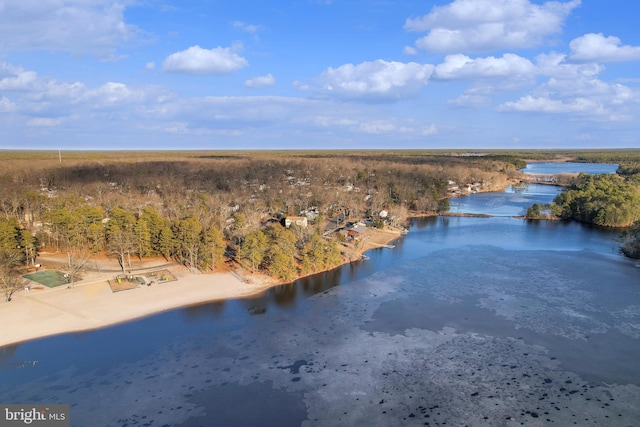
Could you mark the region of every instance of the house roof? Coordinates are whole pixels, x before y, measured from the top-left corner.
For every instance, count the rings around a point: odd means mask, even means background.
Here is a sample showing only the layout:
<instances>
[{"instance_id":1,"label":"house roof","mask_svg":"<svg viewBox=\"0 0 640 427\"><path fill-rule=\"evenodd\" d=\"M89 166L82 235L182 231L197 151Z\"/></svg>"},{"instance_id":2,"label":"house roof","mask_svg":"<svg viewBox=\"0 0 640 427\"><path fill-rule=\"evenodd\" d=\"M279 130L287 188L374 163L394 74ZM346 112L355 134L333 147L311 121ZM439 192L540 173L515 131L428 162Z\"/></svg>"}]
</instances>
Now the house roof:
<instances>
[{"instance_id":1,"label":"house roof","mask_svg":"<svg viewBox=\"0 0 640 427\"><path fill-rule=\"evenodd\" d=\"M358 233L362 233L366 232L367 228L367 227L365 224L361 223L356 223L347 227L347 231L352 231Z\"/></svg>"}]
</instances>

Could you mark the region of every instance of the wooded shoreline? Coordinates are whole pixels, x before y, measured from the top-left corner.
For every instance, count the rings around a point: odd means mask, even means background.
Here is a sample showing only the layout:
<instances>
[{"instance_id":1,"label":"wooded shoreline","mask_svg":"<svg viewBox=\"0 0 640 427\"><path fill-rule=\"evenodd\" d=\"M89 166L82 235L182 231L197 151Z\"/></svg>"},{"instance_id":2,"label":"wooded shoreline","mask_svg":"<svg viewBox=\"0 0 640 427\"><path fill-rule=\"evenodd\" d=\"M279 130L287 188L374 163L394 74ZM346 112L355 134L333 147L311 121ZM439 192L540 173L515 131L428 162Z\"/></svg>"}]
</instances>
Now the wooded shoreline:
<instances>
[{"instance_id":1,"label":"wooded shoreline","mask_svg":"<svg viewBox=\"0 0 640 427\"><path fill-rule=\"evenodd\" d=\"M440 216L490 216L448 212L450 198L465 194L500 190L524 177L517 169L526 163L521 158L596 161L599 157L618 162L631 159L622 170L633 171L640 158L640 150L573 153L543 153L503 151L438 151L398 150L394 151L294 152L73 152L52 158L43 152L12 152L0 161L4 174L0 176L0 268L5 296L13 301L0 304L0 321L20 326L0 337L0 346L51 334L106 326L173 308L215 300L253 296L271 287L358 261L367 250L386 246L400 237L409 217ZM131 258L143 264L153 256L174 262L180 285L158 284L107 296L106 281L114 272L97 277L83 265L108 256L113 271L132 269ZM24 292L23 273L34 270L41 250L63 253L66 260L58 266L70 278L71 288ZM94 306L96 315L81 308L92 301L109 307L112 301L124 301L127 295L144 295L151 301L113 315ZM232 260L242 274L236 276L224 267L226 260Z\"/></svg>"},{"instance_id":2,"label":"wooded shoreline","mask_svg":"<svg viewBox=\"0 0 640 427\"><path fill-rule=\"evenodd\" d=\"M23 291L16 293L11 302L0 301L0 323L11 326L4 329L0 337L0 347L18 345L22 342L61 334L94 330L151 316L167 311L189 306L206 304L211 302L234 299L246 299L255 297L273 288L287 283L262 275L243 272L240 277L231 272L202 274L191 272L183 266L176 264L169 268L179 278L175 282L142 286L125 291L113 293L107 281L113 278L118 266L115 260L102 259L100 270L93 270L72 287L62 286L50 289L34 285L29 292ZM354 260L345 260L343 264L295 278L294 281L337 268L362 258L363 254L372 249L383 247L402 237L400 233L378 230L359 250L352 253ZM158 265L165 265L164 261L144 260L133 265L137 271L152 270ZM57 258L64 263L65 254L58 254L54 257L44 257L50 261Z\"/></svg>"}]
</instances>

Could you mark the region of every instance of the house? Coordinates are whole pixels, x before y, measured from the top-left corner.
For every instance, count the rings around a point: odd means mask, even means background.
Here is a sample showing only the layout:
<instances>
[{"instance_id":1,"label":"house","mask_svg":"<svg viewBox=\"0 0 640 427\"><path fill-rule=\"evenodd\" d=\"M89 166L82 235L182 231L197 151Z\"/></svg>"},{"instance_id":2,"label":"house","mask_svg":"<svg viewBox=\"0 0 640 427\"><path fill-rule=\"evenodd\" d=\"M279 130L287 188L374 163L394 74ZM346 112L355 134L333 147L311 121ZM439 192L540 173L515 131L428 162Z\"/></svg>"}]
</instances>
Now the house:
<instances>
[{"instance_id":1,"label":"house","mask_svg":"<svg viewBox=\"0 0 640 427\"><path fill-rule=\"evenodd\" d=\"M305 216L308 220L309 221L313 221L319 216L319 212L317 207L313 207L309 209L300 211L300 215L301 215Z\"/></svg>"},{"instance_id":2,"label":"house","mask_svg":"<svg viewBox=\"0 0 640 427\"><path fill-rule=\"evenodd\" d=\"M293 225L306 228L308 224L308 220L306 216L288 216L283 219L283 220L285 228L290 228L292 224Z\"/></svg>"},{"instance_id":3,"label":"house","mask_svg":"<svg viewBox=\"0 0 640 427\"><path fill-rule=\"evenodd\" d=\"M367 226L361 222L356 223L351 223L346 227L339 231L343 235L347 238L353 240L359 240L366 234L367 230Z\"/></svg>"}]
</instances>

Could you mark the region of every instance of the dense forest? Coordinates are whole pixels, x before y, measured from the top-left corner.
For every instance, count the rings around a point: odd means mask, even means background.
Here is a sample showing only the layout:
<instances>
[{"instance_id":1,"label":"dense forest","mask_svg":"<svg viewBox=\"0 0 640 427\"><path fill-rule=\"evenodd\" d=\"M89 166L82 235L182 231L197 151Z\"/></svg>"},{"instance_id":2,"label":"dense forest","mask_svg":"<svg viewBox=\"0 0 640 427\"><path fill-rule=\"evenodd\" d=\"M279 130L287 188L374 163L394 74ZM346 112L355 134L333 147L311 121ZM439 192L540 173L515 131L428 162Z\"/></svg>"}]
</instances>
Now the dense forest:
<instances>
[{"instance_id":1,"label":"dense forest","mask_svg":"<svg viewBox=\"0 0 640 427\"><path fill-rule=\"evenodd\" d=\"M571 185L555 198L552 204L546 205L535 204L528 209L526 216L532 219L550 219L554 218L571 219L606 227L628 227L640 220L640 175L636 174L625 176L614 174L590 175L580 173Z\"/></svg>"},{"instance_id":2,"label":"dense forest","mask_svg":"<svg viewBox=\"0 0 640 427\"><path fill-rule=\"evenodd\" d=\"M581 174L573 185L556 197L554 203L560 208L559 217L568 218L603 226L616 227L627 227L636 221L640 219L640 181L635 179L635 175L625 178L615 174L591 175Z\"/></svg>"},{"instance_id":3,"label":"dense forest","mask_svg":"<svg viewBox=\"0 0 640 427\"><path fill-rule=\"evenodd\" d=\"M130 265L132 257L161 256L181 263L194 271L212 271L226 261L285 280L344 263L341 234L326 232L346 223L367 220L378 226L398 226L411 214L437 213L447 208L450 184L467 185L485 191L503 188L523 163L513 156L429 154L395 152L235 153L62 153L56 156L28 152L0 161L0 246L2 286L8 294L20 286L15 272L22 266L36 263L37 254L44 249L68 254L69 265L67 273L73 277L86 258L96 255L107 255L117 259L124 272ZM286 228L281 225L287 216L308 217L308 225Z\"/></svg>"}]
</instances>

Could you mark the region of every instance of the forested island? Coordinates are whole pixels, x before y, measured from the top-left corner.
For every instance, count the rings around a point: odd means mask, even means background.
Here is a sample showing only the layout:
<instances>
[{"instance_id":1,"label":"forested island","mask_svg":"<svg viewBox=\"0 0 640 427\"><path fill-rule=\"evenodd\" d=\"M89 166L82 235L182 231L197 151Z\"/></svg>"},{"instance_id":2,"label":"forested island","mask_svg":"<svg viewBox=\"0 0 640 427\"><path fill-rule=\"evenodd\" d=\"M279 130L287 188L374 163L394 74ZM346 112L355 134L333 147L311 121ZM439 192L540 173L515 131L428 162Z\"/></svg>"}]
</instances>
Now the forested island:
<instances>
[{"instance_id":1,"label":"forested island","mask_svg":"<svg viewBox=\"0 0 640 427\"><path fill-rule=\"evenodd\" d=\"M0 280L7 299L22 286L21 275L36 264L40 251L66 253L68 261L65 272L72 282L80 276L88 258L105 255L118 260L123 272L130 268L131 258L160 257L180 263L196 273L221 269L241 269L249 274L263 273L283 281L329 269L359 257L372 233L382 229L401 234L410 216L435 215L448 211L450 197L472 192L497 191L519 180L527 159L579 159L583 161L626 161L616 176L578 176L552 206L533 206L527 216L531 218L551 217L572 218L601 225L630 227L623 251L628 256L638 256L639 183L636 151L589 153L549 152L459 151L229 152L4 152L0 164Z\"/></svg>"}]
</instances>

